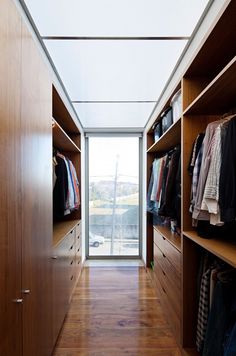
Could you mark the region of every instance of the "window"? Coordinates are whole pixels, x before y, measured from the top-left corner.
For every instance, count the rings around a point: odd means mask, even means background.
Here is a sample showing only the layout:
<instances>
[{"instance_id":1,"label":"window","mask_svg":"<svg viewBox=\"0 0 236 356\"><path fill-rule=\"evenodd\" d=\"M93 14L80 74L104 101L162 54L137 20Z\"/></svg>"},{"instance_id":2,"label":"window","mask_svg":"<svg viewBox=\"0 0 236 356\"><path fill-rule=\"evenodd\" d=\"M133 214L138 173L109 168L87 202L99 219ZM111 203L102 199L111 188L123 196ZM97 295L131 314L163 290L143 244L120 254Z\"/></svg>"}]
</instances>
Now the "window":
<instances>
[{"instance_id":1,"label":"window","mask_svg":"<svg viewBox=\"0 0 236 356\"><path fill-rule=\"evenodd\" d=\"M139 182L139 137L88 137L89 153L89 184L88 189L89 201L88 212L89 216L88 237L87 235L88 256L139 256L140 253L139 248L140 244L139 235L139 217L140 213Z\"/></svg>"}]
</instances>

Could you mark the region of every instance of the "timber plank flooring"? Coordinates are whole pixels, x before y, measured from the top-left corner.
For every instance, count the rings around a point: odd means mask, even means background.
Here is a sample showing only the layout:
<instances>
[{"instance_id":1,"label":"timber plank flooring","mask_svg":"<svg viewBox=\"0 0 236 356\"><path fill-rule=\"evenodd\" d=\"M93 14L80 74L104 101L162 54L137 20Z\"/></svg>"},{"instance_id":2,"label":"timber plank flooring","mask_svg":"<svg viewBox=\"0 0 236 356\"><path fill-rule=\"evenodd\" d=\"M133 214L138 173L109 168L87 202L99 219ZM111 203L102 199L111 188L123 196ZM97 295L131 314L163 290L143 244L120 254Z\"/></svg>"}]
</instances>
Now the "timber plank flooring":
<instances>
[{"instance_id":1,"label":"timber plank flooring","mask_svg":"<svg viewBox=\"0 0 236 356\"><path fill-rule=\"evenodd\" d=\"M181 354L163 313L158 297L155 293L148 275L143 267L85 267L75 290L66 319L64 324L55 349L54 356L98 355L99 356L145 355L154 356L180 356Z\"/></svg>"}]
</instances>

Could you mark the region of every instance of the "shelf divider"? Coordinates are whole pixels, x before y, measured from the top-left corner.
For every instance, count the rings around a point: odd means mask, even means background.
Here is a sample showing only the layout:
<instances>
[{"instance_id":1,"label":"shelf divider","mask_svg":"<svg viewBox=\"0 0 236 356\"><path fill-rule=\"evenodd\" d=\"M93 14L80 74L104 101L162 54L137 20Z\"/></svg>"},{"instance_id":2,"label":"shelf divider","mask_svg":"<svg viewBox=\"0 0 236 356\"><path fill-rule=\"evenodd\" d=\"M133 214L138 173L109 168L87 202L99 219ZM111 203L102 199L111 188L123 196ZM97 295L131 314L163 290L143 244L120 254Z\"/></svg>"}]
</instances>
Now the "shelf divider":
<instances>
[{"instance_id":1,"label":"shelf divider","mask_svg":"<svg viewBox=\"0 0 236 356\"><path fill-rule=\"evenodd\" d=\"M152 153L156 152L157 153L166 152L174 147L181 142L181 116L176 122L172 124L168 130L161 136L159 140L152 145L147 151L147 153Z\"/></svg>"},{"instance_id":2,"label":"shelf divider","mask_svg":"<svg viewBox=\"0 0 236 356\"><path fill-rule=\"evenodd\" d=\"M234 242L216 238L214 239L206 239L198 236L197 232L195 230L191 231L183 231L183 235L188 238L195 242L197 244L215 255L229 264L234 267L236 267L236 240L234 244Z\"/></svg>"},{"instance_id":3,"label":"shelf divider","mask_svg":"<svg viewBox=\"0 0 236 356\"><path fill-rule=\"evenodd\" d=\"M67 152L81 152L79 148L56 121L54 118L52 122L53 128L53 145L60 150Z\"/></svg>"},{"instance_id":4,"label":"shelf divider","mask_svg":"<svg viewBox=\"0 0 236 356\"><path fill-rule=\"evenodd\" d=\"M197 97L186 109L183 114L185 115L198 114L223 114L233 107L235 107L236 85L236 55L215 78L211 82Z\"/></svg>"}]
</instances>

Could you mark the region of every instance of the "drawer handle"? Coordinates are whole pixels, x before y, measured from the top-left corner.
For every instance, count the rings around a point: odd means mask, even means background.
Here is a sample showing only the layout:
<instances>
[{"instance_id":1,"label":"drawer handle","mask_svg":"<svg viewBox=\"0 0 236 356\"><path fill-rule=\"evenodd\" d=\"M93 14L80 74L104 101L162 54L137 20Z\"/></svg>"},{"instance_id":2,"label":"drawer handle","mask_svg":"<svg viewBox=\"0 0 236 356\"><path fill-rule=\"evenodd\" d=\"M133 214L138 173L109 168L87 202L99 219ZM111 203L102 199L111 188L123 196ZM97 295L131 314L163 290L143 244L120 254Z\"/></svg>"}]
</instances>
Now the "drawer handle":
<instances>
[{"instance_id":1,"label":"drawer handle","mask_svg":"<svg viewBox=\"0 0 236 356\"><path fill-rule=\"evenodd\" d=\"M73 230L71 230L70 233L71 235L73 232Z\"/></svg>"},{"instance_id":2,"label":"drawer handle","mask_svg":"<svg viewBox=\"0 0 236 356\"><path fill-rule=\"evenodd\" d=\"M162 287L161 287L164 293L166 294L166 292L164 288Z\"/></svg>"},{"instance_id":3,"label":"drawer handle","mask_svg":"<svg viewBox=\"0 0 236 356\"><path fill-rule=\"evenodd\" d=\"M77 251L78 253L80 250L80 246Z\"/></svg>"},{"instance_id":4,"label":"drawer handle","mask_svg":"<svg viewBox=\"0 0 236 356\"><path fill-rule=\"evenodd\" d=\"M16 298L18 299L14 299L13 302L17 304L19 304L23 303L23 299L21 298Z\"/></svg>"},{"instance_id":5,"label":"drawer handle","mask_svg":"<svg viewBox=\"0 0 236 356\"><path fill-rule=\"evenodd\" d=\"M163 236L162 235L163 240L165 240L167 239Z\"/></svg>"},{"instance_id":6,"label":"drawer handle","mask_svg":"<svg viewBox=\"0 0 236 356\"><path fill-rule=\"evenodd\" d=\"M162 270L163 275L166 276L166 273Z\"/></svg>"},{"instance_id":7,"label":"drawer handle","mask_svg":"<svg viewBox=\"0 0 236 356\"><path fill-rule=\"evenodd\" d=\"M72 265L74 261L72 260L70 263L70 265Z\"/></svg>"},{"instance_id":8,"label":"drawer handle","mask_svg":"<svg viewBox=\"0 0 236 356\"><path fill-rule=\"evenodd\" d=\"M52 259L56 260L57 258L58 260L58 256L54 255L56 256L52 256Z\"/></svg>"},{"instance_id":9,"label":"drawer handle","mask_svg":"<svg viewBox=\"0 0 236 356\"><path fill-rule=\"evenodd\" d=\"M73 244L70 248L71 251L73 248Z\"/></svg>"},{"instance_id":10,"label":"drawer handle","mask_svg":"<svg viewBox=\"0 0 236 356\"><path fill-rule=\"evenodd\" d=\"M74 276L72 275L70 279L73 280Z\"/></svg>"},{"instance_id":11,"label":"drawer handle","mask_svg":"<svg viewBox=\"0 0 236 356\"><path fill-rule=\"evenodd\" d=\"M165 259L166 257L166 255L164 253L162 254Z\"/></svg>"}]
</instances>

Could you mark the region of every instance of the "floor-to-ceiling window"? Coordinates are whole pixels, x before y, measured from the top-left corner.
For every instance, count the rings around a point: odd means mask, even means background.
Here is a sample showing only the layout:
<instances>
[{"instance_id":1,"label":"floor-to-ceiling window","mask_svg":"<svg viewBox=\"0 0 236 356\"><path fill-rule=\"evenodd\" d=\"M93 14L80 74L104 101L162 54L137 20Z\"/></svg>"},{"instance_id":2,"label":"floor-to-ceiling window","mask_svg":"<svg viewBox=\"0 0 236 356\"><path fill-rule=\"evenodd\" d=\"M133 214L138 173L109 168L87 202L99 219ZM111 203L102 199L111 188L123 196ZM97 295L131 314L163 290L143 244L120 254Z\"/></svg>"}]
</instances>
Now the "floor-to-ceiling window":
<instances>
[{"instance_id":1,"label":"floor-to-ceiling window","mask_svg":"<svg viewBox=\"0 0 236 356\"><path fill-rule=\"evenodd\" d=\"M88 208L87 215L87 257L105 256L103 257L117 256L121 257L128 256L140 256L140 137L134 135L132 136L96 136L92 135L87 138L88 161L87 174L88 174L87 197Z\"/></svg>"}]
</instances>

